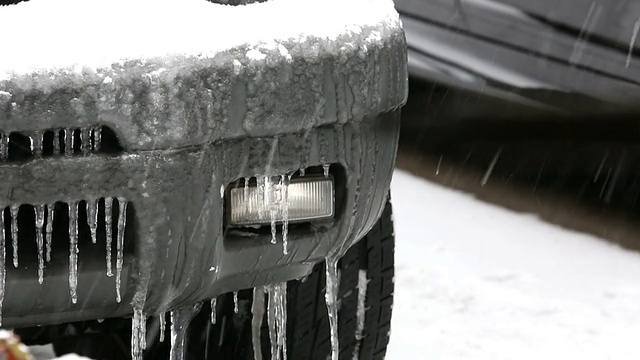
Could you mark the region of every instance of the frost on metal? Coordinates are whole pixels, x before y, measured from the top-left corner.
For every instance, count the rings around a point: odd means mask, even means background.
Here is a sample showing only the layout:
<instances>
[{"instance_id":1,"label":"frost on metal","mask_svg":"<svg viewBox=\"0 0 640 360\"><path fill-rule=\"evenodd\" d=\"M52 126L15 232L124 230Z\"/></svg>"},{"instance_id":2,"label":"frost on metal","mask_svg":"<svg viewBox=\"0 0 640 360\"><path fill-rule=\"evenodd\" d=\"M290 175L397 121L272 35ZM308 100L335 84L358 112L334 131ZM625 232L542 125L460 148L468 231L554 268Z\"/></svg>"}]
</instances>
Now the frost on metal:
<instances>
[{"instance_id":1,"label":"frost on metal","mask_svg":"<svg viewBox=\"0 0 640 360\"><path fill-rule=\"evenodd\" d=\"M3 40L3 56L0 67L0 120L4 131L91 126L97 122L114 128L125 148L132 150L157 149L201 144L211 139L236 138L240 136L269 136L281 131L294 132L320 125L361 119L394 109L406 99L406 48L400 21L391 0L278 0L238 7L218 5L199 0L172 1L118 0L100 8L104 18L119 18L122 27L94 27L93 16L80 16L94 13L95 2L63 0L54 2L31 2L4 9L0 14L0 23L7 27L25 29ZM23 28L24 21L39 23L39 27ZM142 40L129 34L140 33L152 34ZM69 33L74 34L73 41L61 42ZM51 18L50 13L74 14ZM78 30L91 27L90 33Z\"/></svg>"}]
</instances>

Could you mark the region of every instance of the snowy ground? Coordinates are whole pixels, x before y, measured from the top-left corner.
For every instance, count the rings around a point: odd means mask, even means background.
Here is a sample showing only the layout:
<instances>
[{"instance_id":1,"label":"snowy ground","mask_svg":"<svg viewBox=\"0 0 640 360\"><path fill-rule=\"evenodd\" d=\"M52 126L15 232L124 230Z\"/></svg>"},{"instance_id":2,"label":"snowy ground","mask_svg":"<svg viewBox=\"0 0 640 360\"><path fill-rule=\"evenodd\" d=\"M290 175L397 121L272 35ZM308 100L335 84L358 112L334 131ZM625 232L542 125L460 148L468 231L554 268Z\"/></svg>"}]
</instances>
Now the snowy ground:
<instances>
[{"instance_id":1,"label":"snowy ground","mask_svg":"<svg viewBox=\"0 0 640 360\"><path fill-rule=\"evenodd\" d=\"M640 353L640 254L624 250L597 238L567 230L544 222L532 215L515 213L477 200L471 196L433 184L402 171L396 171L392 185L396 239L396 287L391 340L387 358L391 360L414 359L639 359Z\"/></svg>"}]
</instances>

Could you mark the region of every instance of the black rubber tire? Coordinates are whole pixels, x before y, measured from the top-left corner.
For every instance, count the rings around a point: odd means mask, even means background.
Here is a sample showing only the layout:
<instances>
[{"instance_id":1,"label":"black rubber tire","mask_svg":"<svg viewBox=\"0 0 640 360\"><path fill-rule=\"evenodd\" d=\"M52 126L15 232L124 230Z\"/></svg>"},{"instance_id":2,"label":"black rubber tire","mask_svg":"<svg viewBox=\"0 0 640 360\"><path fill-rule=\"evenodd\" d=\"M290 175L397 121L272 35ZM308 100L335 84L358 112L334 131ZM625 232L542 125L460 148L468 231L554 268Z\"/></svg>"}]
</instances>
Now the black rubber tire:
<instances>
[{"instance_id":1,"label":"black rubber tire","mask_svg":"<svg viewBox=\"0 0 640 360\"><path fill-rule=\"evenodd\" d=\"M338 264L340 274L339 297L339 325L340 359L353 358L354 350L358 347L360 360L384 359L389 338L394 286L394 237L391 204L387 203L382 216L366 236L350 249ZM326 360L330 353L330 339L328 317L324 299L325 273L324 263L316 265L310 276L303 281L288 282L288 324L287 331L289 359L317 359ZM358 341L355 337L356 325L356 314L358 295L359 270L366 270L368 280L365 307L365 325L362 339Z\"/></svg>"}]
</instances>

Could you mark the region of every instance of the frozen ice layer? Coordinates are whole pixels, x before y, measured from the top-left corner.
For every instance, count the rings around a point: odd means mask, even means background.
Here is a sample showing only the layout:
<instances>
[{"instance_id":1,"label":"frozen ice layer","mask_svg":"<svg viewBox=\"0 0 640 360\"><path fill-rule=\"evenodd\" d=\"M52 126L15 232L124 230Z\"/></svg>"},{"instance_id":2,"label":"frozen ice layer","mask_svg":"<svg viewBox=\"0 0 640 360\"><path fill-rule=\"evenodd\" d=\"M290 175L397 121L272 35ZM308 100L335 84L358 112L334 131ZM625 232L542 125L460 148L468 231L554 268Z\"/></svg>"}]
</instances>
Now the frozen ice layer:
<instances>
[{"instance_id":1,"label":"frozen ice layer","mask_svg":"<svg viewBox=\"0 0 640 360\"><path fill-rule=\"evenodd\" d=\"M324 125L364 119L395 109L406 100L406 48L400 20L391 0L275 0L243 6L226 6L202 0L122 0L106 1L62 0L56 1L33 0L0 9L0 26L4 29L21 29L3 41L0 63L0 115L4 131L38 131L55 128L86 128L100 124L113 129L124 148L129 151L174 148L201 145L206 142L245 136L260 137L285 132L293 133Z\"/></svg>"}]
</instances>

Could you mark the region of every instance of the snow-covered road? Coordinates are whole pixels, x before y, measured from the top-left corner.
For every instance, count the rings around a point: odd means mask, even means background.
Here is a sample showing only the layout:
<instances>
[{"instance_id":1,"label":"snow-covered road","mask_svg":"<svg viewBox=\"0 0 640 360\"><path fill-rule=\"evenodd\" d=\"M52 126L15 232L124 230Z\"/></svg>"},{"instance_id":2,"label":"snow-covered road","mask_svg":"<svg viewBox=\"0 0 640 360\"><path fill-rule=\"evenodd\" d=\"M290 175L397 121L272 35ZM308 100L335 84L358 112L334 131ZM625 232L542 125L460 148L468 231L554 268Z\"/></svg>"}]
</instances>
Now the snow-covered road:
<instances>
[{"instance_id":1,"label":"snow-covered road","mask_svg":"<svg viewBox=\"0 0 640 360\"><path fill-rule=\"evenodd\" d=\"M640 359L640 255L617 247L597 238L564 229L544 222L532 215L515 213L480 201L469 195L436 185L402 171L396 171L392 185L396 239L396 286L391 341L387 358L391 360L412 359Z\"/></svg>"}]
</instances>

